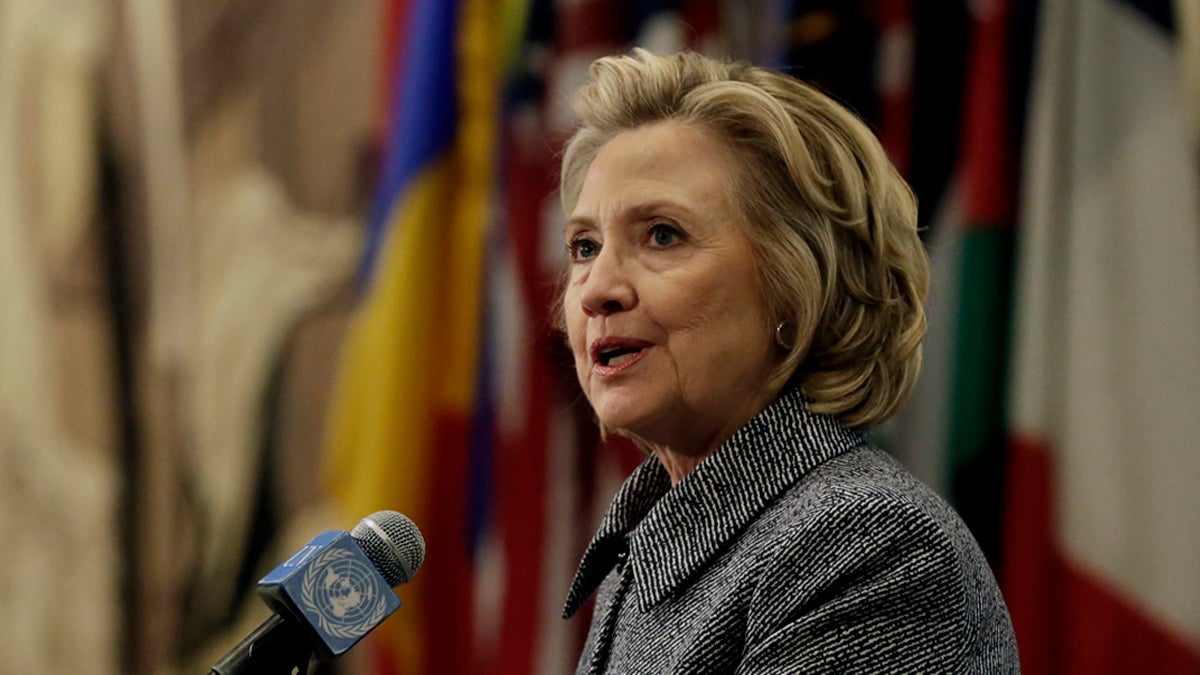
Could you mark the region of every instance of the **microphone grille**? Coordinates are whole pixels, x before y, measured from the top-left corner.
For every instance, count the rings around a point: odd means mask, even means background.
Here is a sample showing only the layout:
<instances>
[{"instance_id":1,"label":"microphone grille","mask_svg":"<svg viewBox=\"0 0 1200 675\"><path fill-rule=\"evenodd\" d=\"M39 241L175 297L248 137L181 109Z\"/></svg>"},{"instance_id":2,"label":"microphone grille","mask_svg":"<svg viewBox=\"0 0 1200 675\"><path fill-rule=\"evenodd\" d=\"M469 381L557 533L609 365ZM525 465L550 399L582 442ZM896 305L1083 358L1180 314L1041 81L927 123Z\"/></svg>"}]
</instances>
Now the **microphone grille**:
<instances>
[{"instance_id":1,"label":"microphone grille","mask_svg":"<svg viewBox=\"0 0 1200 675\"><path fill-rule=\"evenodd\" d=\"M423 562L425 554L425 542L417 526L407 517L395 511L386 510L374 513L362 519L351 532L352 537L391 587L409 582Z\"/></svg>"}]
</instances>

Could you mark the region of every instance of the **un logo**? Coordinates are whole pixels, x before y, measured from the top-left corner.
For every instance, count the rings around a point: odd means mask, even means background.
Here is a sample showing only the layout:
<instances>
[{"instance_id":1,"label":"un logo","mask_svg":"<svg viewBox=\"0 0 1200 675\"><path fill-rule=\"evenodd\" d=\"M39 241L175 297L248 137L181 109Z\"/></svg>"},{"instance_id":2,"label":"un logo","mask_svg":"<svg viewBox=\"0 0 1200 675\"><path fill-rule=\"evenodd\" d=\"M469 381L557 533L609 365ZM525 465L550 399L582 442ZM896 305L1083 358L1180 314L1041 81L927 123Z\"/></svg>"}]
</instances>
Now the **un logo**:
<instances>
[{"instance_id":1,"label":"un logo","mask_svg":"<svg viewBox=\"0 0 1200 675\"><path fill-rule=\"evenodd\" d=\"M378 572L346 548L330 548L320 554L309 566L303 579L301 600L307 613L315 616L322 631L337 638L356 639L370 631L386 614L386 602Z\"/></svg>"}]
</instances>

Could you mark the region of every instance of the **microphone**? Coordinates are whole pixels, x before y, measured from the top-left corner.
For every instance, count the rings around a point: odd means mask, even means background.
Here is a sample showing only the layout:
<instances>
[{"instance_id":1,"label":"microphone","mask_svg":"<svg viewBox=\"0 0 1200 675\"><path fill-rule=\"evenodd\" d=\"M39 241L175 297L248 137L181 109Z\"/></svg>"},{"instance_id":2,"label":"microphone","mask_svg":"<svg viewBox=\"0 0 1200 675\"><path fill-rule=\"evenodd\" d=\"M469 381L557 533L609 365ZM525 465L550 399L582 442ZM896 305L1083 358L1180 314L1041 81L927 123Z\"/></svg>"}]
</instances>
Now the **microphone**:
<instances>
[{"instance_id":1,"label":"microphone","mask_svg":"<svg viewBox=\"0 0 1200 675\"><path fill-rule=\"evenodd\" d=\"M209 675L260 675L304 673L311 658L337 659L402 605L392 588L408 582L420 567L425 555L425 543L419 530L409 518L395 511L380 511L363 518L351 532L329 531L319 534L304 547L260 580L256 591L274 613L213 666Z\"/></svg>"}]
</instances>

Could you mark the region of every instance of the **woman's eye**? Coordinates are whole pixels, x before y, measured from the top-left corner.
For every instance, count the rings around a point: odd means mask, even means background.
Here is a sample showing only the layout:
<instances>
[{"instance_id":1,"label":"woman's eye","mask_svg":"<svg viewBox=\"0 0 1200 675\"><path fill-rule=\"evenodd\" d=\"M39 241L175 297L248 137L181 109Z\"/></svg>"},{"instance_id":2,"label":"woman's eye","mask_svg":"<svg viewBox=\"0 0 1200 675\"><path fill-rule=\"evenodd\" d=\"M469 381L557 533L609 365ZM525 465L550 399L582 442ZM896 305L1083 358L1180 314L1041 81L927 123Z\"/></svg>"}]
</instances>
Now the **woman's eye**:
<instances>
[{"instance_id":1,"label":"woman's eye","mask_svg":"<svg viewBox=\"0 0 1200 675\"><path fill-rule=\"evenodd\" d=\"M568 243L568 251L572 260L578 261L593 257L599 252L599 245L595 242L589 239L583 238L579 238Z\"/></svg>"},{"instance_id":2,"label":"woman's eye","mask_svg":"<svg viewBox=\"0 0 1200 675\"><path fill-rule=\"evenodd\" d=\"M682 236L679 230L672 226L660 223L652 226L649 231L650 240L655 246L666 247L678 242Z\"/></svg>"}]
</instances>

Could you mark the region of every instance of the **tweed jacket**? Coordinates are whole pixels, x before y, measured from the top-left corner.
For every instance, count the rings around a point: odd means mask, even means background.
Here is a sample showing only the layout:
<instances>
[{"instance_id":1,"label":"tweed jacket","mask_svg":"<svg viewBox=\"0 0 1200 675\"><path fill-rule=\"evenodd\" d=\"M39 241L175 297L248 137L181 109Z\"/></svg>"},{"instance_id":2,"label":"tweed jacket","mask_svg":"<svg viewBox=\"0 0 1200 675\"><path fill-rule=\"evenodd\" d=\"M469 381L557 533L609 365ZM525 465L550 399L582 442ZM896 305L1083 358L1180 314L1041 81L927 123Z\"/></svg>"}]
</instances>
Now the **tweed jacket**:
<instances>
[{"instance_id":1,"label":"tweed jacket","mask_svg":"<svg viewBox=\"0 0 1200 675\"><path fill-rule=\"evenodd\" d=\"M1019 673L1016 645L1008 613L994 578L975 540L952 508L887 455L869 445L864 434L841 427L833 418L810 413L798 391L787 391L673 487L657 459L649 458L623 483L586 551L570 590L563 616L569 618L599 588L592 622L577 673Z\"/></svg>"}]
</instances>

